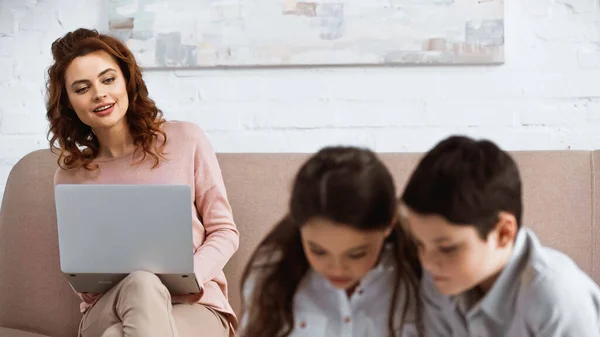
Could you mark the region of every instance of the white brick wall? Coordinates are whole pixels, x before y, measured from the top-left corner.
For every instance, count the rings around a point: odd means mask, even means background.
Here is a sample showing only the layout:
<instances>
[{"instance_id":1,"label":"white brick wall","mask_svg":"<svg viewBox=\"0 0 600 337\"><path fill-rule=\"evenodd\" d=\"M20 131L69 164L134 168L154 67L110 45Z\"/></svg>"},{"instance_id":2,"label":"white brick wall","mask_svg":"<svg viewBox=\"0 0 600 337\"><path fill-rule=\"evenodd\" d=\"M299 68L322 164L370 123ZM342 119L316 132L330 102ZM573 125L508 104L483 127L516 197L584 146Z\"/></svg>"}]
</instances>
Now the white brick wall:
<instances>
[{"instance_id":1,"label":"white brick wall","mask_svg":"<svg viewBox=\"0 0 600 337\"><path fill-rule=\"evenodd\" d=\"M326 144L343 143L366 145L380 151L423 151L452 132L493 139L506 149L600 149L600 11L598 0L506 0L506 20L507 62L503 66L461 67L259 69L194 71L148 71L144 74L152 96L168 118L195 121L205 129L218 152L294 152L313 151ZM51 61L50 42L68 31L82 26L104 30L108 27L105 1L85 0L74 2L67 0L0 0L0 195L11 167L24 155L35 149L45 148L44 73Z\"/></svg>"}]
</instances>

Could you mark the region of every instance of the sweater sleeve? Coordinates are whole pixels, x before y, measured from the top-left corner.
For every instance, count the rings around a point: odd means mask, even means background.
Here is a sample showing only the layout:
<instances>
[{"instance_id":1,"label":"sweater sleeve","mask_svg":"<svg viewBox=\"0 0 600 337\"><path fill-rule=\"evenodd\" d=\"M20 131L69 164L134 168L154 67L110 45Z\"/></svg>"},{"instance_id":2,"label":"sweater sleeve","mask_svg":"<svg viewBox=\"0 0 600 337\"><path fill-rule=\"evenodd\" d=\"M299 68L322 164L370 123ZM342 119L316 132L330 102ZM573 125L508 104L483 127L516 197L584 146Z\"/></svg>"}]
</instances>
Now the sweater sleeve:
<instances>
[{"instance_id":1,"label":"sweater sleeve","mask_svg":"<svg viewBox=\"0 0 600 337\"><path fill-rule=\"evenodd\" d=\"M220 168L215 153L209 140L199 126L196 131L196 146L194 158L195 200L195 205L203 223L206 234L204 243L196 249L194 256L195 273L200 286L220 275L228 261L238 249L239 241L239 233L234 222L231 207L228 200L226 191Z\"/></svg>"}]
</instances>

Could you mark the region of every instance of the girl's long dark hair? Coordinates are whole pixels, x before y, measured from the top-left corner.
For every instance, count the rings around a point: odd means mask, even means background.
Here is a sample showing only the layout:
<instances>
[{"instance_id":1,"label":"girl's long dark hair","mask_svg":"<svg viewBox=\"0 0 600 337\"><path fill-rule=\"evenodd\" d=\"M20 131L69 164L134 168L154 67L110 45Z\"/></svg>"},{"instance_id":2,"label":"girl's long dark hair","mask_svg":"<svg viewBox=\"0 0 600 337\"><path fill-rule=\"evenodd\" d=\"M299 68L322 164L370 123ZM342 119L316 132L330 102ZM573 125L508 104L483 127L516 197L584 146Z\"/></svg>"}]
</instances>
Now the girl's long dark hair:
<instances>
[{"instance_id":1,"label":"girl's long dark hair","mask_svg":"<svg viewBox=\"0 0 600 337\"><path fill-rule=\"evenodd\" d=\"M309 267L301 242L300 229L310 218L322 217L362 230L382 230L394 222L396 226L387 240L393 247L396 270L395 284L390 307L388 324L390 337L396 337L395 331L398 327L396 319L398 291L403 291L406 300L401 309L401 324L403 324L410 307L416 308L417 322L420 322L420 304L418 293L421 270L415 245L398 221L396 191L392 176L384 165L372 151L354 147L326 147L310 158L300 169L295 178L290 203L290 211L265 237L251 256L242 276L242 294L249 276L254 280L253 291L249 299L243 299L244 319L247 323L241 333L243 337L288 337L294 327L293 304L295 294Z\"/></svg>"}]
</instances>

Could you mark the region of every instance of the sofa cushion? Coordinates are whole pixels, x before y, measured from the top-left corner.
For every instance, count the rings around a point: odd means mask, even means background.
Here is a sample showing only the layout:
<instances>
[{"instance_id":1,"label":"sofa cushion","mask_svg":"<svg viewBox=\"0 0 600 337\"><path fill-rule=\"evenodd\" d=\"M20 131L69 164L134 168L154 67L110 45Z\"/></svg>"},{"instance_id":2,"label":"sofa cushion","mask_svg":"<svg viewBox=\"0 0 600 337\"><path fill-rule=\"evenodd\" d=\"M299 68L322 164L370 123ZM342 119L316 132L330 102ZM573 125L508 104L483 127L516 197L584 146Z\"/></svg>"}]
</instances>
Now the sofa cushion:
<instances>
[{"instance_id":1,"label":"sofa cushion","mask_svg":"<svg viewBox=\"0 0 600 337\"><path fill-rule=\"evenodd\" d=\"M0 337L50 337L46 335L42 335L28 332L17 330L5 328L0 327Z\"/></svg>"}]
</instances>

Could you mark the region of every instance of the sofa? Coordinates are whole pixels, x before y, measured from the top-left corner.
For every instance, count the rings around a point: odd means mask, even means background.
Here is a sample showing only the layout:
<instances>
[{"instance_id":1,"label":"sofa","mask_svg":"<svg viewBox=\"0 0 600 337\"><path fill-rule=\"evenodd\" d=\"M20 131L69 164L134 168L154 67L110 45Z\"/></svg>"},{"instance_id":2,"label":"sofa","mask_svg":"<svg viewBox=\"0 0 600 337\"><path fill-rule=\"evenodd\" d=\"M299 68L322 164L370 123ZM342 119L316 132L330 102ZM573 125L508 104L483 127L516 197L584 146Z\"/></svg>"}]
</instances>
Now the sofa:
<instances>
[{"instance_id":1,"label":"sofa","mask_svg":"<svg viewBox=\"0 0 600 337\"><path fill-rule=\"evenodd\" d=\"M16 164L9 175L0 211L0 337L76 337L80 317L78 300L60 271L53 191L53 175L57 167L56 156L48 150L38 150L27 155ZM523 224L534 229L544 244L560 249L572 257L581 268L592 276L597 283L600 279L600 151L529 151L531 152L512 152L520 167L524 184L525 215ZM258 242L285 212L292 178L308 154L218 154L235 219L240 231L240 248L227 265L225 270L230 286L230 300L235 311L239 312L240 303L239 284L241 273L248 258ZM421 154L416 153L382 153L381 157L391 170L400 190Z\"/></svg>"}]
</instances>

